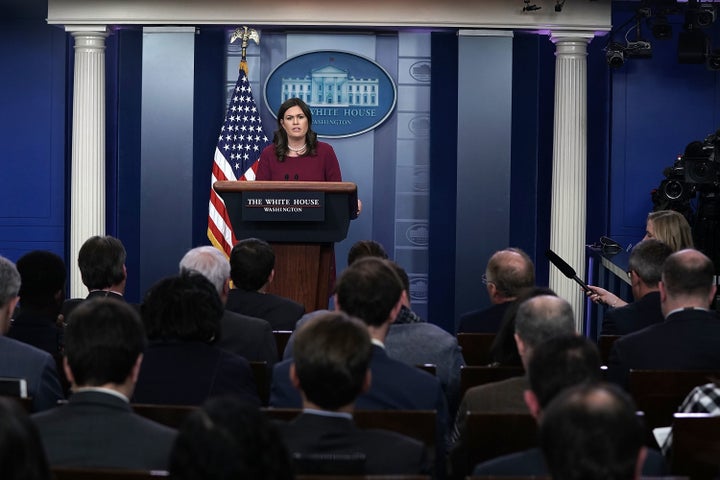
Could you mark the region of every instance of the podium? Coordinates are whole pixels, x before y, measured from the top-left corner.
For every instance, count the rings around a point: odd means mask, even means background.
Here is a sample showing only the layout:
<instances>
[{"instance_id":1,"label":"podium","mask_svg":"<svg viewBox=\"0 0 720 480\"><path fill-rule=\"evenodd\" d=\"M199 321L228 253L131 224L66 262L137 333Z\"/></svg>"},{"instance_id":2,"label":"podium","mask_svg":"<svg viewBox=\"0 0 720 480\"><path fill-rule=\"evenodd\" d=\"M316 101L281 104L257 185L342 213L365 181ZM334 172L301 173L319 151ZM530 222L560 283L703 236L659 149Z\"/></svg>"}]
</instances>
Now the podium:
<instances>
[{"instance_id":1,"label":"podium","mask_svg":"<svg viewBox=\"0 0 720 480\"><path fill-rule=\"evenodd\" d=\"M215 190L224 200L235 236L239 239L254 237L262 239L271 244L275 254L275 278L268 288L268 292L287 297L304 305L307 311L327 308L331 285L331 277L334 266L334 243L346 238L350 220L356 216L357 200L357 186L350 182L337 182L219 181L214 184Z\"/></svg>"}]
</instances>

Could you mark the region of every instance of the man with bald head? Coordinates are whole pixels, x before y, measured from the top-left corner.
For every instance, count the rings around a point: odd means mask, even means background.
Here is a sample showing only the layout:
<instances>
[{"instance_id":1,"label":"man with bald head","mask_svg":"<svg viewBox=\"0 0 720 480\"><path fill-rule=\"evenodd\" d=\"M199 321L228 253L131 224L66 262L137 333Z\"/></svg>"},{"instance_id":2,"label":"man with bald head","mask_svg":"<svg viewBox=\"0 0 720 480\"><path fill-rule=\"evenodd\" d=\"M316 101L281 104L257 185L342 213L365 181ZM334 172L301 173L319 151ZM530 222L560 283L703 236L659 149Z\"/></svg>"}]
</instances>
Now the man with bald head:
<instances>
[{"instance_id":1,"label":"man with bald head","mask_svg":"<svg viewBox=\"0 0 720 480\"><path fill-rule=\"evenodd\" d=\"M491 257L487 265L486 272L481 279L486 286L492 305L485 309L473 311L464 314L460 317L459 332L497 333L506 309L522 289L534 286L535 282L534 264L526 253L517 248L510 248L495 252Z\"/></svg>"},{"instance_id":2,"label":"man with bald head","mask_svg":"<svg viewBox=\"0 0 720 480\"><path fill-rule=\"evenodd\" d=\"M661 308L665 321L623 337L614 343L610 353L608 369L608 379L626 387L628 370L636 369L720 370L720 316L709 308L715 295L714 268L712 261L702 253L693 249L685 249L674 253L664 262L659 285Z\"/></svg>"}]
</instances>

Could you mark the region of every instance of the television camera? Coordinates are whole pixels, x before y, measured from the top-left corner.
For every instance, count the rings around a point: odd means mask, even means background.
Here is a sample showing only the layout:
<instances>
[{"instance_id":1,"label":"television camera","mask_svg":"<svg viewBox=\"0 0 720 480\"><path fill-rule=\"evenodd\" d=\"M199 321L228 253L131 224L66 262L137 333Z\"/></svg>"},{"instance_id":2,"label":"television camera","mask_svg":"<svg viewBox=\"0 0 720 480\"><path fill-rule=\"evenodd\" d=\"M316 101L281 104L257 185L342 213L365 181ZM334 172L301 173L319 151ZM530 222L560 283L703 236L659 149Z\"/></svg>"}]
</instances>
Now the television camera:
<instances>
[{"instance_id":1,"label":"television camera","mask_svg":"<svg viewBox=\"0 0 720 480\"><path fill-rule=\"evenodd\" d=\"M715 265L716 273L720 273L720 130L707 136L703 141L694 141L688 144L683 154L677 158L673 165L664 169L664 178L657 189L653 190L652 195L654 210L676 210L686 217L692 229L695 247L710 257Z\"/></svg>"}]
</instances>

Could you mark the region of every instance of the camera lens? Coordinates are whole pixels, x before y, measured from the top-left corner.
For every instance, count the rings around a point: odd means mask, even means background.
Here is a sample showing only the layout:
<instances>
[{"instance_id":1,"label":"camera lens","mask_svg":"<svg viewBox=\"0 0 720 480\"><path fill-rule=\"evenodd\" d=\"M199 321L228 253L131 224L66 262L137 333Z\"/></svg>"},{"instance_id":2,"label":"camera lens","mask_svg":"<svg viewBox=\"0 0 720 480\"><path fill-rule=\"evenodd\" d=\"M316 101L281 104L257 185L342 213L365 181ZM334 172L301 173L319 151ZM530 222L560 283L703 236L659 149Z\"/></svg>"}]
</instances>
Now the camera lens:
<instances>
[{"instance_id":1,"label":"camera lens","mask_svg":"<svg viewBox=\"0 0 720 480\"><path fill-rule=\"evenodd\" d=\"M667 198L672 200L676 200L682 196L684 189L682 183L676 180L671 180L666 183L664 187L664 192Z\"/></svg>"}]
</instances>

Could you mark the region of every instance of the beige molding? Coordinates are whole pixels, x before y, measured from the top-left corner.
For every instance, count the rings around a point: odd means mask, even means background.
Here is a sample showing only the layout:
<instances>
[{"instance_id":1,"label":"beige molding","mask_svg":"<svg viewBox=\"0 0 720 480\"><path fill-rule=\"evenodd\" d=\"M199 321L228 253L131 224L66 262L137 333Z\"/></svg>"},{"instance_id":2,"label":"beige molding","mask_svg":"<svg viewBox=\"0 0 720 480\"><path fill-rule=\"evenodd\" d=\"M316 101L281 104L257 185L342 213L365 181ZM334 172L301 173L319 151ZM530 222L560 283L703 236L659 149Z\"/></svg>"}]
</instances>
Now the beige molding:
<instances>
[{"instance_id":1,"label":"beige molding","mask_svg":"<svg viewBox=\"0 0 720 480\"><path fill-rule=\"evenodd\" d=\"M405 0L401 1L369 0L343 2L323 0L300 2L291 0L48 0L48 24L165 25L252 25L332 27L342 26L400 28L405 27L532 30L575 30L605 32L611 29L611 0L575 0L566 3L561 12L554 12L555 0L533 0L532 3L543 8L530 12L523 12L523 0Z\"/></svg>"}]
</instances>

